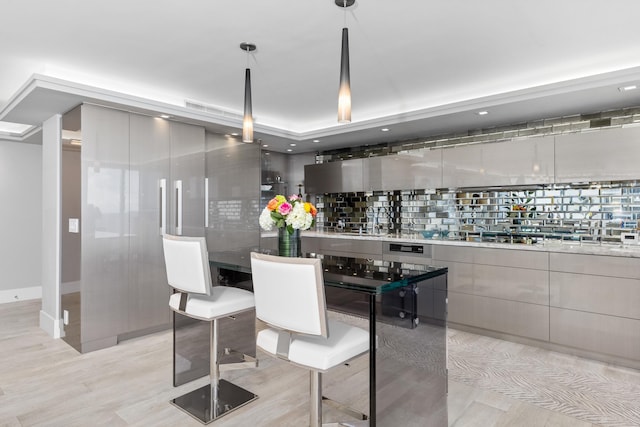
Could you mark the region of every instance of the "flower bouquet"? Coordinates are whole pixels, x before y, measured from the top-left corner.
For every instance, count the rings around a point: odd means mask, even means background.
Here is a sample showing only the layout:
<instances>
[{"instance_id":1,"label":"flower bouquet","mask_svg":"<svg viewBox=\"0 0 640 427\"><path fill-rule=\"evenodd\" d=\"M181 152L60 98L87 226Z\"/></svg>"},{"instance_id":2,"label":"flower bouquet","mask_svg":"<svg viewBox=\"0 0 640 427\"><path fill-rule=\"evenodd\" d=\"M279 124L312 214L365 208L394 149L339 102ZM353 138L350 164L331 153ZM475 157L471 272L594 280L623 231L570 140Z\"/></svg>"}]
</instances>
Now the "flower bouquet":
<instances>
[{"instance_id":1,"label":"flower bouquet","mask_svg":"<svg viewBox=\"0 0 640 427\"><path fill-rule=\"evenodd\" d=\"M262 229L269 232L275 228L281 229L285 228L289 234L293 234L294 230L307 230L315 225L315 218L317 214L317 210L314 205L308 202L304 202L301 197L292 194L288 199L282 195L277 195L271 199L263 210L259 218L259 223Z\"/></svg>"}]
</instances>

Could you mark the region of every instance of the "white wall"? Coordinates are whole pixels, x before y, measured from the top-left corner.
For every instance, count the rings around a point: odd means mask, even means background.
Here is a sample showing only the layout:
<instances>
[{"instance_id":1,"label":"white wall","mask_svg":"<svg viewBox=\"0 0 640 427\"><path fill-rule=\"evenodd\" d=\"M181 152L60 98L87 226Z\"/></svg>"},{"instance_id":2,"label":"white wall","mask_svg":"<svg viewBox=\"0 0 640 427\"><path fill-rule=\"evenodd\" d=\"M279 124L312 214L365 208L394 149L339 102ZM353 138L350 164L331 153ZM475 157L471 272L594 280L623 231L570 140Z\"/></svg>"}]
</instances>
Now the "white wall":
<instances>
[{"instance_id":1,"label":"white wall","mask_svg":"<svg viewBox=\"0 0 640 427\"><path fill-rule=\"evenodd\" d=\"M0 222L2 229L0 240L0 303L41 297L42 187L42 146L10 141L0 139Z\"/></svg>"},{"instance_id":2,"label":"white wall","mask_svg":"<svg viewBox=\"0 0 640 427\"><path fill-rule=\"evenodd\" d=\"M53 337L58 339L63 333L60 303L60 271L61 241L60 237L61 215L61 134L61 115L54 115L43 123L42 168L42 219L41 224L42 234L41 251L42 255L41 274L42 296L42 308L40 312L40 327Z\"/></svg>"}]
</instances>

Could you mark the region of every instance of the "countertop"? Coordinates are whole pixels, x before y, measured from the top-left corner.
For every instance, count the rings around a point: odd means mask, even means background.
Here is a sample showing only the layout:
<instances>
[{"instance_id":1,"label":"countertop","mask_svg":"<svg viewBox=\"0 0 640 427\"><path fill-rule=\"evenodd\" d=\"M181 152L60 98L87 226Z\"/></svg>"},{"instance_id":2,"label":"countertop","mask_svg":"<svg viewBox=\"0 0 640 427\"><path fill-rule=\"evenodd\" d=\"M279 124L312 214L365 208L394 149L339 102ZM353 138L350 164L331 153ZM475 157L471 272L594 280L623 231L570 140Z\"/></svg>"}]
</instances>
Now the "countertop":
<instances>
[{"instance_id":1,"label":"countertop","mask_svg":"<svg viewBox=\"0 0 640 427\"><path fill-rule=\"evenodd\" d=\"M385 241L413 244L419 243L424 244L503 249L516 250L554 252L593 255L615 256L636 258L640 258L640 245L625 245L582 243L583 244L552 242L529 244L519 244L484 242L470 242L457 240L439 239L427 239L418 234L382 234L372 235L347 232L317 231L306 230L302 232L302 237L316 237L342 239ZM263 233L263 237L276 236L276 233Z\"/></svg>"}]
</instances>

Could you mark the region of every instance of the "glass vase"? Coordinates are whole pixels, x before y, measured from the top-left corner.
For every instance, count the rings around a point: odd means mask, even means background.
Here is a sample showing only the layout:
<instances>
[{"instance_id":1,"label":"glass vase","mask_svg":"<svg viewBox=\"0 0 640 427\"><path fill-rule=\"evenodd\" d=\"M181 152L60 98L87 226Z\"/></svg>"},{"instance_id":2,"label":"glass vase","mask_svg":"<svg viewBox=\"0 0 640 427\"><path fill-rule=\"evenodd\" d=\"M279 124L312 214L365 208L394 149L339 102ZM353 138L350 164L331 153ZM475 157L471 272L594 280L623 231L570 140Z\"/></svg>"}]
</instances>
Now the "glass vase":
<instances>
[{"instance_id":1,"label":"glass vase","mask_svg":"<svg viewBox=\"0 0 640 427\"><path fill-rule=\"evenodd\" d=\"M289 233L286 228L278 228L278 252L279 256L292 257L301 257L301 238L299 229L294 229L293 233Z\"/></svg>"}]
</instances>

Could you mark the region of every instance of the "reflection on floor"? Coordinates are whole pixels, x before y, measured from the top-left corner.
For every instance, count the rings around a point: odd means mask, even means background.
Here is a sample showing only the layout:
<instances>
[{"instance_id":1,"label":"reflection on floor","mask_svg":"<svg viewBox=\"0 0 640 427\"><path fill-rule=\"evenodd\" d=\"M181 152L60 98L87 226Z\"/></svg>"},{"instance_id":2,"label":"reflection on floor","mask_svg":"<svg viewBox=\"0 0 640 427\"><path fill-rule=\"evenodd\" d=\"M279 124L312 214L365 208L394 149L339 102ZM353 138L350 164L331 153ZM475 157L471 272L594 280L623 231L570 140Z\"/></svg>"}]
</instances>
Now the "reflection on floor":
<instances>
[{"instance_id":1,"label":"reflection on floor","mask_svg":"<svg viewBox=\"0 0 640 427\"><path fill-rule=\"evenodd\" d=\"M121 426L198 426L202 425L168 403L170 399L206 383L206 378L175 388L171 384L171 332L167 331L123 342L117 346L81 355L63 341L50 339L38 326L40 300L0 304L0 426L75 426L98 425ZM640 426L640 371L617 367L571 356L449 329L449 383L448 412L449 425L458 427L567 426ZM215 426L308 426L308 372L263 355L258 368L225 373L226 378L258 394L260 398L256 402L215 422ZM365 358L327 379L326 386L347 398L353 386L361 388L366 385L356 372L367 364ZM326 409L328 422L336 420L336 415ZM365 402L352 402L366 408Z\"/></svg>"}]
</instances>

